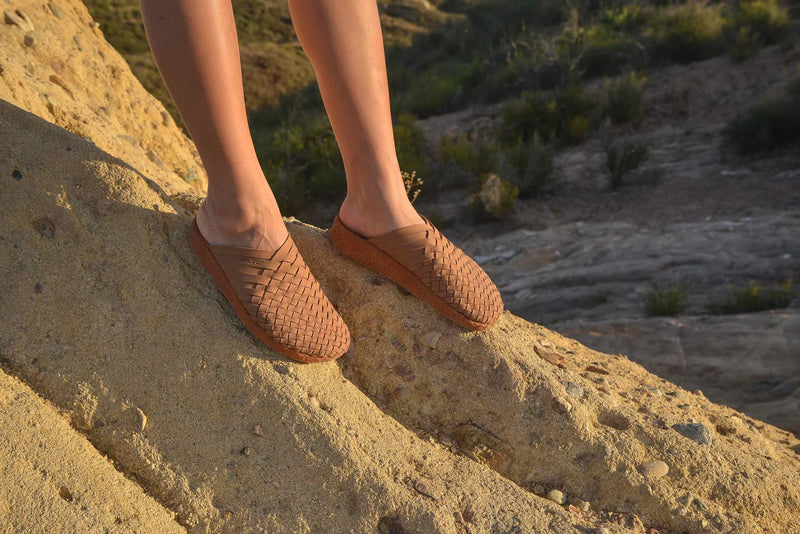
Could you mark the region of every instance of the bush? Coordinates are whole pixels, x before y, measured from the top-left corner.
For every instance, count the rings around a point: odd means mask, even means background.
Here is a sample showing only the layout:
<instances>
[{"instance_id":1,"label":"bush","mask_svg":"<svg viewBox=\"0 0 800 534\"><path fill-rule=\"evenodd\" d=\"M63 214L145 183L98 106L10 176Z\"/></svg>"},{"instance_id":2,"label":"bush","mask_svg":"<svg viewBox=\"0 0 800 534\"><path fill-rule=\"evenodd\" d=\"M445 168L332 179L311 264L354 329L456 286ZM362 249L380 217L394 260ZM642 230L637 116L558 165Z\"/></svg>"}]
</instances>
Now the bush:
<instances>
[{"instance_id":1,"label":"bush","mask_svg":"<svg viewBox=\"0 0 800 534\"><path fill-rule=\"evenodd\" d=\"M421 175L425 175L428 168L428 164L427 143L422 132L415 124L415 116L408 114L402 114L396 119L394 127L394 136L397 156L401 169L415 171Z\"/></svg>"},{"instance_id":2,"label":"bush","mask_svg":"<svg viewBox=\"0 0 800 534\"><path fill-rule=\"evenodd\" d=\"M554 165L552 153L548 147L542 143L537 134L527 144L520 137L503 152L503 174L509 177L511 182L519 188L519 197L522 198L538 196L551 185Z\"/></svg>"},{"instance_id":3,"label":"bush","mask_svg":"<svg viewBox=\"0 0 800 534\"><path fill-rule=\"evenodd\" d=\"M731 40L730 56L736 61L743 61L755 55L761 47L781 41L786 36L790 17L787 9L780 4L779 0L741 0L737 5L728 23Z\"/></svg>"},{"instance_id":4,"label":"bush","mask_svg":"<svg viewBox=\"0 0 800 534\"><path fill-rule=\"evenodd\" d=\"M553 142L564 145L575 145L583 141L587 133L597 124L597 101L585 93L582 85L572 85L562 89L546 92L526 92L520 101L507 106L503 113L503 123L499 132L500 138L506 142L513 142L518 138L528 141L536 134L544 143Z\"/></svg>"},{"instance_id":5,"label":"bush","mask_svg":"<svg viewBox=\"0 0 800 534\"><path fill-rule=\"evenodd\" d=\"M469 198L469 203L472 209L473 217L478 220L493 219L504 219L512 213L519 193L519 189L509 182L501 178L495 174L489 174L483 182L480 191Z\"/></svg>"},{"instance_id":6,"label":"bush","mask_svg":"<svg viewBox=\"0 0 800 534\"><path fill-rule=\"evenodd\" d=\"M463 171L468 173L478 179L482 178L495 170L497 162L497 149L495 145L470 139L466 136L457 136L445 135L440 140L438 155L440 160L445 163L453 162Z\"/></svg>"},{"instance_id":7,"label":"bush","mask_svg":"<svg viewBox=\"0 0 800 534\"><path fill-rule=\"evenodd\" d=\"M651 316L675 316L683 312L687 306L683 289L678 285L668 288L655 288L645 295L643 299L647 314Z\"/></svg>"},{"instance_id":8,"label":"bush","mask_svg":"<svg viewBox=\"0 0 800 534\"><path fill-rule=\"evenodd\" d=\"M765 291L763 287L751 280L747 288L731 288L731 297L725 302L708 304L709 312L716 314L727 314L750 313L774 309L787 308L792 301L792 278L790 277L781 285L780 289L773 289Z\"/></svg>"},{"instance_id":9,"label":"bush","mask_svg":"<svg viewBox=\"0 0 800 534\"><path fill-rule=\"evenodd\" d=\"M621 147L611 143L606 144L605 149L606 159L604 165L604 170L606 173L612 190L617 190L621 184L624 176L641 165L649 156L649 150L643 143L627 143Z\"/></svg>"},{"instance_id":10,"label":"bush","mask_svg":"<svg viewBox=\"0 0 800 534\"><path fill-rule=\"evenodd\" d=\"M724 22L721 4L707 4L696 0L691 2L661 8L656 11L646 34L652 41L657 54L667 59L685 63L709 58L719 54L724 48L723 36Z\"/></svg>"},{"instance_id":11,"label":"bush","mask_svg":"<svg viewBox=\"0 0 800 534\"><path fill-rule=\"evenodd\" d=\"M732 27L737 31L744 28L748 28L751 34L765 44L777 43L785 35L790 19L788 10L782 6L779 0L743 0L738 3L731 21Z\"/></svg>"},{"instance_id":12,"label":"bush","mask_svg":"<svg viewBox=\"0 0 800 534\"><path fill-rule=\"evenodd\" d=\"M614 124L621 124L637 119L642 115L644 110L643 87L647 77L643 75L632 72L626 76L622 76L611 82L606 81L606 98L605 113Z\"/></svg>"},{"instance_id":13,"label":"bush","mask_svg":"<svg viewBox=\"0 0 800 534\"><path fill-rule=\"evenodd\" d=\"M800 79L787 83L787 91L784 97L767 100L752 107L732 120L726 131L726 136L731 147L740 154L747 155L768 152L793 146L800 147Z\"/></svg>"}]
</instances>

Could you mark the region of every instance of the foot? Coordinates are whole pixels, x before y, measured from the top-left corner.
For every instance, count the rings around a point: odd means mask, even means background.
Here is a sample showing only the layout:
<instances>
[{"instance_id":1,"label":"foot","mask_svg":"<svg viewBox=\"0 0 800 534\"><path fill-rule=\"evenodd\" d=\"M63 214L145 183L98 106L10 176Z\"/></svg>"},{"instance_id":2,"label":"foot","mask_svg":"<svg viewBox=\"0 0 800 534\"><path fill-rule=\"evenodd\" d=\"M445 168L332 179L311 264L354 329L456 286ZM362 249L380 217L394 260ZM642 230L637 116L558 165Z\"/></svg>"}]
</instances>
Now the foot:
<instances>
[{"instance_id":1,"label":"foot","mask_svg":"<svg viewBox=\"0 0 800 534\"><path fill-rule=\"evenodd\" d=\"M339 211L339 218L345 226L360 235L368 238L383 234L400 228L424 222L409 200L404 188L402 190L391 193L384 193L378 192L371 194L362 193L357 195L349 192Z\"/></svg>"},{"instance_id":2,"label":"foot","mask_svg":"<svg viewBox=\"0 0 800 534\"><path fill-rule=\"evenodd\" d=\"M201 234L209 244L243 247L261 250L276 251L286 240L288 232L274 197L265 193L259 198L249 198L245 206L226 199L219 200L209 197L205 200L197 214L197 224Z\"/></svg>"}]
</instances>

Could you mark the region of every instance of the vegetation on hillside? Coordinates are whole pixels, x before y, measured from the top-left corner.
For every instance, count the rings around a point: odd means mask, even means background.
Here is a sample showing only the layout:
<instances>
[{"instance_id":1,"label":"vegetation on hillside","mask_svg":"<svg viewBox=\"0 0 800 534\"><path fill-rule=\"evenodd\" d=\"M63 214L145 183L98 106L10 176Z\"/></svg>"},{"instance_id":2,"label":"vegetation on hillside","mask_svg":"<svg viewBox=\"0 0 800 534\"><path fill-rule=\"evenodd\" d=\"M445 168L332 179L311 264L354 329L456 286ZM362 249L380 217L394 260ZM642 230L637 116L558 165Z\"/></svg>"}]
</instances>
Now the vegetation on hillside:
<instances>
[{"instance_id":1,"label":"vegetation on hillside","mask_svg":"<svg viewBox=\"0 0 800 534\"><path fill-rule=\"evenodd\" d=\"M797 0L725 0L721 1L687 0L578 0L574 1L462 0L386 0L379 3L385 40L398 152L404 171L416 171L426 184L424 194L458 184L478 193L491 175L497 174L512 185L498 189L529 197L544 193L552 186L552 154L563 147L578 144L603 123L620 124L638 120L648 112L644 106L645 71L660 65L691 62L725 54L737 60L745 60L766 44L789 42L795 38L791 26L798 13ZM335 200L344 193L344 170L310 67L295 38L284 0L234 0L248 106L259 157L285 211L299 215L321 195ZM176 114L150 57L136 0L87 0L87 4L112 44L124 54L143 83ZM430 146L413 122L421 118L507 100L494 138L445 137L438 146ZM731 138L744 137L755 128L767 144L793 130L781 122L781 112L789 103L766 104L732 126ZM618 187L627 166L609 168L612 186ZM588 91L586 82L605 77L604 90Z\"/></svg>"}]
</instances>

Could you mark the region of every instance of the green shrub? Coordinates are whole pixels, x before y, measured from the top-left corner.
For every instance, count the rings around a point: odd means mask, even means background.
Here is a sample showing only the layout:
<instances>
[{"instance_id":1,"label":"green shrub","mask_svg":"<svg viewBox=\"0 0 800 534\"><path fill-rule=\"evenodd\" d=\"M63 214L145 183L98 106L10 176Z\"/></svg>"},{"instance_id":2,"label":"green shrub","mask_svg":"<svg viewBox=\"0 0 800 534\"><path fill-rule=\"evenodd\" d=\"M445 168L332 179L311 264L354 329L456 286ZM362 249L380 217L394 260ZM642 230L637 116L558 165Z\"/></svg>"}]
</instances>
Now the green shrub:
<instances>
[{"instance_id":1,"label":"green shrub","mask_svg":"<svg viewBox=\"0 0 800 534\"><path fill-rule=\"evenodd\" d=\"M472 210L473 217L478 220L495 219L504 219L512 213L520 190L514 185L495 174L489 174L483 181L480 191L469 198L469 203Z\"/></svg>"},{"instance_id":2,"label":"green shrub","mask_svg":"<svg viewBox=\"0 0 800 534\"><path fill-rule=\"evenodd\" d=\"M723 32L725 24L721 4L707 4L698 0L694 0L686 3L673 5L656 10L651 25L645 33L651 40L657 54L669 60L680 62L689 62L706 59L719 54L724 48Z\"/></svg>"},{"instance_id":3,"label":"green shrub","mask_svg":"<svg viewBox=\"0 0 800 534\"><path fill-rule=\"evenodd\" d=\"M779 289L772 289L765 291L763 287L752 280L747 288L738 288L730 287L731 295L728 301L708 304L709 312L716 314L727 314L750 313L774 309L787 308L792 301L792 278L788 277Z\"/></svg>"},{"instance_id":4,"label":"green shrub","mask_svg":"<svg viewBox=\"0 0 800 534\"><path fill-rule=\"evenodd\" d=\"M504 175L509 177L510 181L519 188L519 197L522 198L538 196L542 193L551 185L554 165L552 151L542 143L538 135L534 135L530 141L526 142L519 138L509 145L503 153L504 163Z\"/></svg>"},{"instance_id":5,"label":"green shrub","mask_svg":"<svg viewBox=\"0 0 800 534\"><path fill-rule=\"evenodd\" d=\"M583 141L587 133L597 124L597 101L585 93L582 85L572 85L561 89L545 92L526 92L520 101L508 105L503 111L503 122L499 132L500 139L509 143L519 138L527 141L537 134L544 143L552 142L564 145L575 145Z\"/></svg>"},{"instance_id":6,"label":"green shrub","mask_svg":"<svg viewBox=\"0 0 800 534\"><path fill-rule=\"evenodd\" d=\"M422 175L426 174L428 167L427 143L423 133L415 124L416 117L410 114L401 114L394 123L394 136L397 156L401 169L411 171L413 170Z\"/></svg>"},{"instance_id":7,"label":"green shrub","mask_svg":"<svg viewBox=\"0 0 800 534\"><path fill-rule=\"evenodd\" d=\"M745 26L737 29L734 35L730 50L731 57L734 61L741 62L751 58L755 55L762 46L762 43L758 35L752 31L750 27Z\"/></svg>"},{"instance_id":8,"label":"green shrub","mask_svg":"<svg viewBox=\"0 0 800 534\"><path fill-rule=\"evenodd\" d=\"M735 151L743 155L762 153L794 146L800 148L800 78L788 83L786 93L784 97L770 99L753 106L732 120L726 131L728 142Z\"/></svg>"},{"instance_id":9,"label":"green shrub","mask_svg":"<svg viewBox=\"0 0 800 534\"><path fill-rule=\"evenodd\" d=\"M279 119L260 116L254 117L253 122L260 127L253 128L255 146L267 178L283 212L288 215L303 216L311 201L324 196L328 197L343 194L346 188L344 167L333 132L325 115L312 111L298 111L292 108L293 104L285 104L286 108L275 112L284 116Z\"/></svg>"},{"instance_id":10,"label":"green shrub","mask_svg":"<svg viewBox=\"0 0 800 534\"><path fill-rule=\"evenodd\" d=\"M625 76L621 76L612 82L606 81L606 98L605 113L614 124L621 124L637 119L643 114L644 108L643 87L647 77L643 75L632 72Z\"/></svg>"},{"instance_id":11,"label":"green shrub","mask_svg":"<svg viewBox=\"0 0 800 534\"><path fill-rule=\"evenodd\" d=\"M611 189L615 190L619 188L625 175L639 167L649 156L649 151L645 144L633 142L634 143L627 143L621 146L611 143L605 144L605 151L606 159L604 165L604 170L607 175Z\"/></svg>"},{"instance_id":12,"label":"green shrub","mask_svg":"<svg viewBox=\"0 0 800 534\"><path fill-rule=\"evenodd\" d=\"M779 0L741 0L737 5L731 21L732 27L737 31L743 28L748 28L752 34L765 44L770 44L780 41L785 34L790 20L788 9L782 5Z\"/></svg>"},{"instance_id":13,"label":"green shrub","mask_svg":"<svg viewBox=\"0 0 800 534\"><path fill-rule=\"evenodd\" d=\"M648 315L653 316L675 316L685 311L687 305L685 295L683 289L678 285L667 288L656 288L647 293L643 298L645 309Z\"/></svg>"},{"instance_id":14,"label":"green shrub","mask_svg":"<svg viewBox=\"0 0 800 534\"><path fill-rule=\"evenodd\" d=\"M451 162L458 166L461 170L479 179L494 171L497 164L497 145L470 139L466 136L458 136L444 135L440 140L438 154L440 161L446 163Z\"/></svg>"}]
</instances>

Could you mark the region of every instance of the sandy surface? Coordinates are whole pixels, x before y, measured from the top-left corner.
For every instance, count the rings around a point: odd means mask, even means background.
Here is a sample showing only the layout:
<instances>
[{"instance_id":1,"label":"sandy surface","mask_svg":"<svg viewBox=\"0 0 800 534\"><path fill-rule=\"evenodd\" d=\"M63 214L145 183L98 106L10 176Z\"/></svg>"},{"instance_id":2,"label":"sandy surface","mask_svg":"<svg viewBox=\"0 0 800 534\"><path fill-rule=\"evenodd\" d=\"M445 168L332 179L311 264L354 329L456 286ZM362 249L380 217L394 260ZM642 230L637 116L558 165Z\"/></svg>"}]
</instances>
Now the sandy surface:
<instances>
[{"instance_id":1,"label":"sandy surface","mask_svg":"<svg viewBox=\"0 0 800 534\"><path fill-rule=\"evenodd\" d=\"M76 430L70 427L65 417L55 408L17 379L0 372L0 498L0 531L21 533L100 532L107 527L110 532L163 533L186 532L175 520L172 513L144 493L136 483L126 478Z\"/></svg>"},{"instance_id":2,"label":"sandy surface","mask_svg":"<svg viewBox=\"0 0 800 534\"><path fill-rule=\"evenodd\" d=\"M306 365L291 364L258 344L243 330L189 250L185 237L189 216L167 204L153 183L83 140L4 102L1 106L0 226L9 230L0 238L0 296L0 348L4 367L69 415L71 424L192 532L373 532L381 525L390 532L567 532L603 526L619 531L642 532L642 525L666 532L690 531L794 532L800 495L798 441L784 432L663 381L620 355L607 356L507 313L490 332L468 333L440 318L415 299L337 254L323 231L296 222L289 225L298 247L351 328L354 348L337 363ZM676 431L673 424L704 424L712 444L699 444ZM651 460L665 461L670 471L661 478L644 478L642 464ZM536 494L556 488L570 499L564 507Z\"/></svg>"}]
</instances>

